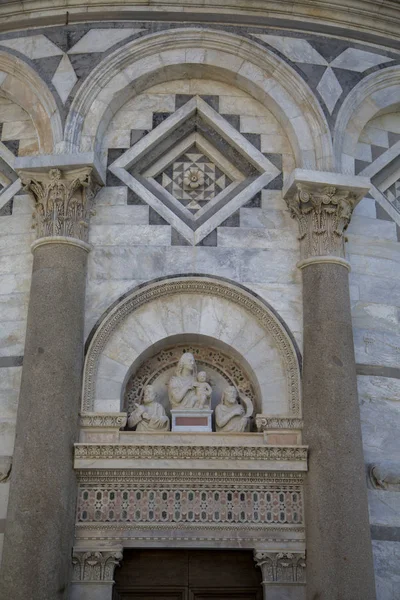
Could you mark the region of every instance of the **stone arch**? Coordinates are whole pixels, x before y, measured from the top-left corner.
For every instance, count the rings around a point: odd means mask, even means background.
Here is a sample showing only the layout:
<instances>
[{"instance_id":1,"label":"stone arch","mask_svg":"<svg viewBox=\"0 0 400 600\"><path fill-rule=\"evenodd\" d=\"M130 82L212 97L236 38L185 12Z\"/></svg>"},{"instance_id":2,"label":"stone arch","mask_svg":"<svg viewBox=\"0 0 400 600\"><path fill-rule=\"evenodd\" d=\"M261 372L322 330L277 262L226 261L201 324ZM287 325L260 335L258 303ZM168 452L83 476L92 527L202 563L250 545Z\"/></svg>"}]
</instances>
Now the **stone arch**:
<instances>
[{"instance_id":1,"label":"stone arch","mask_svg":"<svg viewBox=\"0 0 400 600\"><path fill-rule=\"evenodd\" d=\"M359 137L366 124L381 111L392 105L398 105L400 97L400 66L398 65L380 70L364 78L358 85L354 87L345 100L338 114L335 130L334 147L335 160L339 171L348 174L354 174L354 158Z\"/></svg>"},{"instance_id":2,"label":"stone arch","mask_svg":"<svg viewBox=\"0 0 400 600\"><path fill-rule=\"evenodd\" d=\"M32 68L18 58L0 50L0 92L24 109L31 118L37 133L39 144L40 153L49 154L53 152L57 144L61 142L63 137L61 119L54 97L45 83Z\"/></svg>"},{"instance_id":3,"label":"stone arch","mask_svg":"<svg viewBox=\"0 0 400 600\"><path fill-rule=\"evenodd\" d=\"M111 307L103 317L88 341L85 363L82 408L83 412L118 412L121 408L121 398L133 364L140 356L151 352L163 339L190 335L192 340L206 336L225 348L231 347L234 355L244 357L245 366L254 376L260 398L259 403L263 414L301 417L300 382L300 355L295 341L287 326L272 307L248 289L221 278L197 275L166 277L143 285L127 293Z\"/></svg>"},{"instance_id":4,"label":"stone arch","mask_svg":"<svg viewBox=\"0 0 400 600\"><path fill-rule=\"evenodd\" d=\"M295 155L297 166L310 169L331 170L333 157L329 128L322 110L316 98L302 78L280 58L257 43L231 33L197 28L182 28L154 34L132 41L103 60L87 79L72 103L65 129L65 138L69 151L100 151L102 137L113 115L129 99L156 84L169 80L191 77L205 77L233 84L254 97L267 107L278 120L287 134Z\"/></svg>"}]
</instances>

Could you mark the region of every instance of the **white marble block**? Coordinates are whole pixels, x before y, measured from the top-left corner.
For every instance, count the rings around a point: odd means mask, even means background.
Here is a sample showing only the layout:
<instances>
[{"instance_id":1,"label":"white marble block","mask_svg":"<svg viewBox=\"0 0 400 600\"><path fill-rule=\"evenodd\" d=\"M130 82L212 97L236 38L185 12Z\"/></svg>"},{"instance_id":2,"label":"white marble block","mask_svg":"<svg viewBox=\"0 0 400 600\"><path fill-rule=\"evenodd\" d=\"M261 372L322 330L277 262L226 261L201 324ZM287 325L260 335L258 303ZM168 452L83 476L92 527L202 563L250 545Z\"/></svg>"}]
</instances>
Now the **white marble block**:
<instances>
[{"instance_id":1,"label":"white marble block","mask_svg":"<svg viewBox=\"0 0 400 600\"><path fill-rule=\"evenodd\" d=\"M212 432L212 421L211 419L213 410L209 409L171 409L172 425L172 431L183 432Z\"/></svg>"}]
</instances>

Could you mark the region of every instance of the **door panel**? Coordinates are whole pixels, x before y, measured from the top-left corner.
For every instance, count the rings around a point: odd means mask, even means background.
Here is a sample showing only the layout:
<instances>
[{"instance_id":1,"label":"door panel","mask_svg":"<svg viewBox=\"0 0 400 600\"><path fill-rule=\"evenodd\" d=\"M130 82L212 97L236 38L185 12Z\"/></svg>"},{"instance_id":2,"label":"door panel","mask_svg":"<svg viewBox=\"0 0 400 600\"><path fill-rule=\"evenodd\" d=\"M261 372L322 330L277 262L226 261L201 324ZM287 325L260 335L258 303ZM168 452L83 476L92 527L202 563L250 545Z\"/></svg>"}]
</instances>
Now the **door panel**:
<instances>
[{"instance_id":1,"label":"door panel","mask_svg":"<svg viewBox=\"0 0 400 600\"><path fill-rule=\"evenodd\" d=\"M139 589L129 591L125 591L119 594L119 600L188 600L188 592L187 587L179 590L158 590L154 587L153 590L145 589Z\"/></svg>"},{"instance_id":2,"label":"door panel","mask_svg":"<svg viewBox=\"0 0 400 600\"><path fill-rule=\"evenodd\" d=\"M261 571L256 568L251 551L211 550L125 550L122 566L115 571L115 597L119 600L262 600Z\"/></svg>"},{"instance_id":3,"label":"door panel","mask_svg":"<svg viewBox=\"0 0 400 600\"><path fill-rule=\"evenodd\" d=\"M190 589L188 600L262 600L262 588L256 588L245 590L239 590L236 588L214 589L210 588L208 589L202 589L198 590L194 589Z\"/></svg>"}]
</instances>

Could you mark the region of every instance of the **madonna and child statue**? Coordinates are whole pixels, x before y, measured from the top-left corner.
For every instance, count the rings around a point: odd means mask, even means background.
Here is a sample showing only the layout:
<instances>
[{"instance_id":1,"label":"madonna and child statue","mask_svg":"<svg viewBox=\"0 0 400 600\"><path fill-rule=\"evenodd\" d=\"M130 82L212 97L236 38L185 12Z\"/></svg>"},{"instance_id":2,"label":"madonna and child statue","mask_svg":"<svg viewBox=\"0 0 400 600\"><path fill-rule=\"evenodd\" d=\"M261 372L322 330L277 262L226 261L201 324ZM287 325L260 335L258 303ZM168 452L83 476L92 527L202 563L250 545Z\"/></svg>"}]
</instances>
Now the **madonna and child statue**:
<instances>
[{"instance_id":1,"label":"madonna and child statue","mask_svg":"<svg viewBox=\"0 0 400 600\"><path fill-rule=\"evenodd\" d=\"M211 399L213 390L207 379L206 371L198 371L193 353L186 352L180 357L174 373L168 383L168 397L171 409L172 431L193 432L212 432L212 418ZM234 386L230 385L223 390L220 402L215 409L216 432L245 432L248 428L249 420L253 412L253 405L250 399L244 395L239 393ZM169 420L163 407L157 401L157 397L152 385L145 387L142 405L136 405L128 420L128 426L136 426L136 430L153 432L169 430Z\"/></svg>"}]
</instances>

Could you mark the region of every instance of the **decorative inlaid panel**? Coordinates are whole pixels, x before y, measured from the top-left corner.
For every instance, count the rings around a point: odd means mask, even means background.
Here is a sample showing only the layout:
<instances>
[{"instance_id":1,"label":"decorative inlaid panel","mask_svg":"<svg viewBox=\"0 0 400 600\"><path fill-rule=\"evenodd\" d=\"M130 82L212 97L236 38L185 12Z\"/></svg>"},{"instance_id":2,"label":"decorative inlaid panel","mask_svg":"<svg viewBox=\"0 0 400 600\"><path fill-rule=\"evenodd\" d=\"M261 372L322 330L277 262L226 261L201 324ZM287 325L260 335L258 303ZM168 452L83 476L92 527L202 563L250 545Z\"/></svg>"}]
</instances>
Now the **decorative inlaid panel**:
<instances>
[{"instance_id":1,"label":"decorative inlaid panel","mask_svg":"<svg viewBox=\"0 0 400 600\"><path fill-rule=\"evenodd\" d=\"M160 174L156 180L161 182L162 186L194 214L198 210L207 204L212 199L232 183L231 179L207 156L195 145L185 153L179 157Z\"/></svg>"},{"instance_id":2,"label":"decorative inlaid panel","mask_svg":"<svg viewBox=\"0 0 400 600\"><path fill-rule=\"evenodd\" d=\"M128 522L149 523L153 522L166 523L219 523L234 524L238 523L267 524L301 524L303 520L303 503L302 492L299 486L283 486L266 489L238 488L234 486L230 489L221 488L185 487L168 486L167 484L160 486L139 485L134 487L121 486L99 487L94 484L81 487L79 491L77 517L78 522Z\"/></svg>"}]
</instances>

